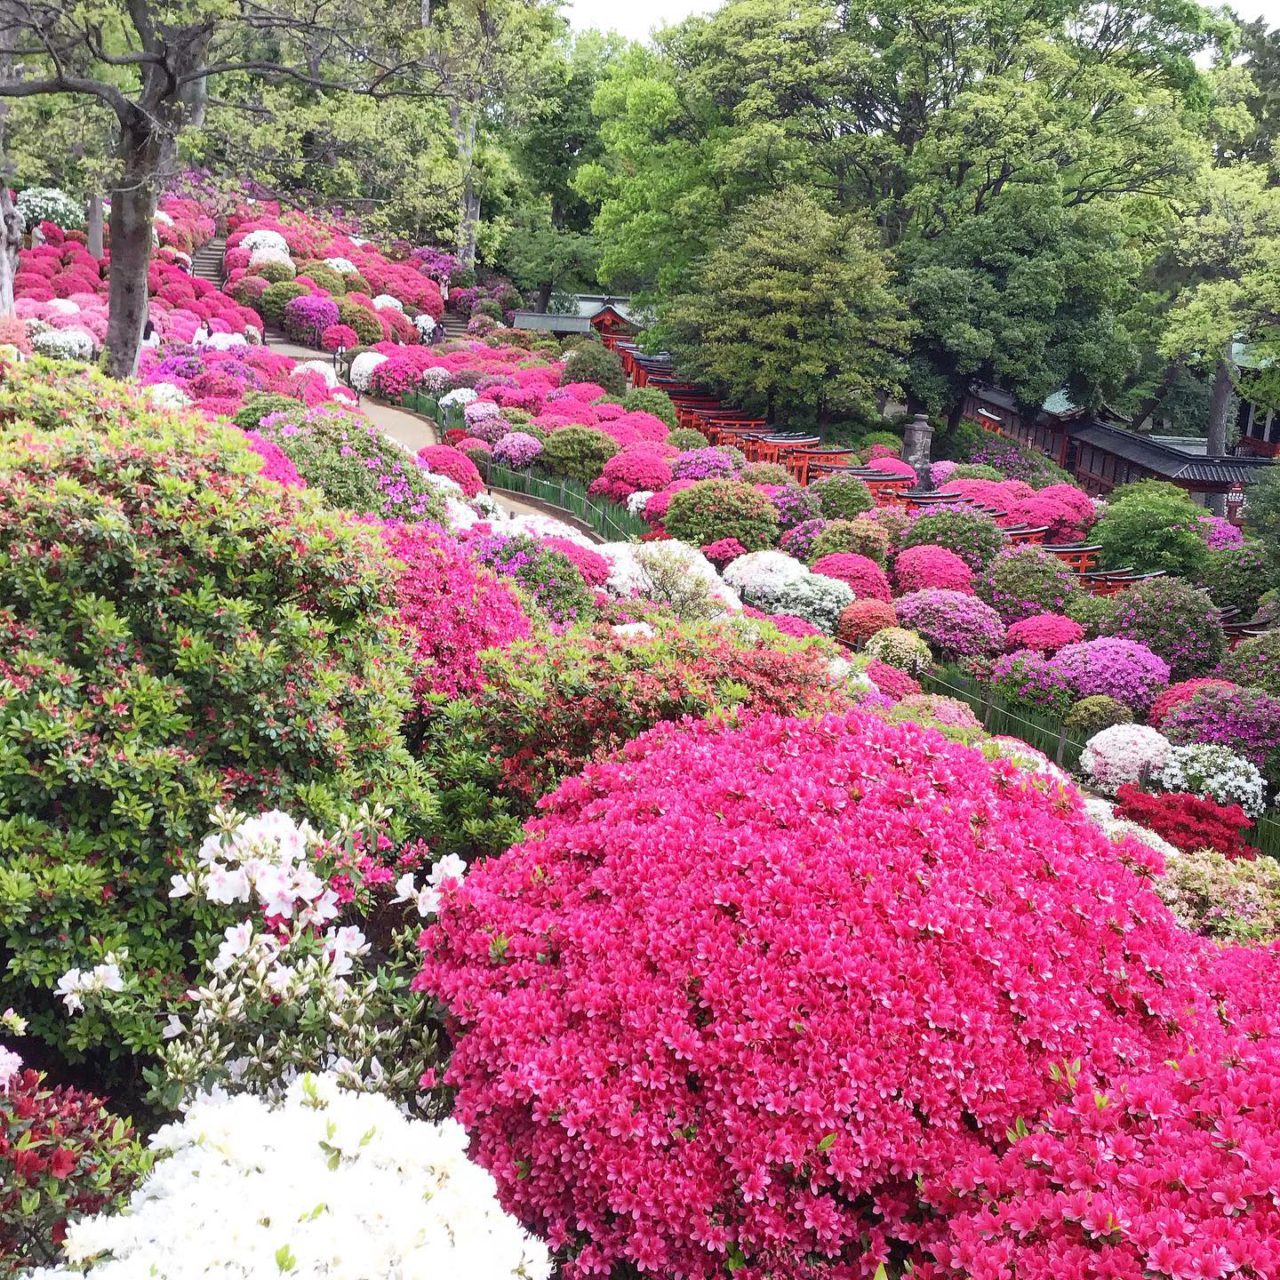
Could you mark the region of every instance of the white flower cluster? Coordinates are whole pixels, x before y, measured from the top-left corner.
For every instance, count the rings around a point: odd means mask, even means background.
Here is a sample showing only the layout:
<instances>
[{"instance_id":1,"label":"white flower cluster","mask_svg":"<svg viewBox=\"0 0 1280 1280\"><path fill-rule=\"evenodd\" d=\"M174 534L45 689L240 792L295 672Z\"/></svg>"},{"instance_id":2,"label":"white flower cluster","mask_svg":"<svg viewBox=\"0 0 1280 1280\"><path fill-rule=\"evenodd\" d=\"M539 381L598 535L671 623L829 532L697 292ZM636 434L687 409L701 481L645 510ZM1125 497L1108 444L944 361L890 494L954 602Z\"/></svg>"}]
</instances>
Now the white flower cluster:
<instances>
[{"instance_id":1,"label":"white flower cluster","mask_svg":"<svg viewBox=\"0 0 1280 1280\"><path fill-rule=\"evenodd\" d=\"M145 386L143 389L148 398L157 408L166 409L178 409L189 405L193 402L183 389L171 382L160 382Z\"/></svg>"},{"instance_id":2,"label":"white flower cluster","mask_svg":"<svg viewBox=\"0 0 1280 1280\"><path fill-rule=\"evenodd\" d=\"M7 1094L11 1082L22 1069L22 1058L14 1051L0 1044L0 1094Z\"/></svg>"},{"instance_id":3,"label":"white flower cluster","mask_svg":"<svg viewBox=\"0 0 1280 1280\"><path fill-rule=\"evenodd\" d=\"M438 401L440 408L446 409L456 405L465 406L477 399L478 394L473 388L459 387L445 394ZM432 372L428 369L423 376L423 382L425 386L427 373Z\"/></svg>"},{"instance_id":4,"label":"white flower cluster","mask_svg":"<svg viewBox=\"0 0 1280 1280\"><path fill-rule=\"evenodd\" d=\"M167 226L174 226L174 220L171 215L162 210L156 210L152 220L156 224Z\"/></svg>"},{"instance_id":5,"label":"white flower cluster","mask_svg":"<svg viewBox=\"0 0 1280 1280\"><path fill-rule=\"evenodd\" d=\"M265 265L272 264L288 266L291 270L294 266L292 257L287 249L282 249L272 246L263 246L252 251L249 263L249 270L252 271Z\"/></svg>"},{"instance_id":6,"label":"white flower cluster","mask_svg":"<svg viewBox=\"0 0 1280 1280\"><path fill-rule=\"evenodd\" d=\"M1138 784L1163 768L1171 747L1167 738L1152 727L1121 723L1102 730L1089 739L1080 758L1080 769L1091 784L1105 794L1113 795L1126 783Z\"/></svg>"},{"instance_id":7,"label":"white flower cluster","mask_svg":"<svg viewBox=\"0 0 1280 1280\"><path fill-rule=\"evenodd\" d=\"M212 333L203 345L208 348L219 351L224 351L257 343L251 343L251 339L260 338L258 331L252 326L247 326L245 334L237 333Z\"/></svg>"},{"instance_id":8,"label":"white flower cluster","mask_svg":"<svg viewBox=\"0 0 1280 1280\"><path fill-rule=\"evenodd\" d=\"M425 312L421 312L413 317L413 323L421 340L425 341L433 334L436 328L436 322L432 316Z\"/></svg>"},{"instance_id":9,"label":"white flower cluster","mask_svg":"<svg viewBox=\"0 0 1280 1280\"><path fill-rule=\"evenodd\" d=\"M38 354L51 358L87 362L92 359L96 345L93 335L84 329L76 328L53 329L35 335L32 339L33 350Z\"/></svg>"},{"instance_id":10,"label":"white flower cluster","mask_svg":"<svg viewBox=\"0 0 1280 1280\"><path fill-rule=\"evenodd\" d=\"M1084 812L1103 832L1110 839L1117 842L1127 838L1132 838L1158 852L1166 860L1177 860L1181 855L1179 850L1155 832L1130 820L1116 817L1111 803L1099 797L1085 797Z\"/></svg>"},{"instance_id":11,"label":"white flower cluster","mask_svg":"<svg viewBox=\"0 0 1280 1280\"><path fill-rule=\"evenodd\" d=\"M16 197L16 209L26 228L36 228L40 222L47 221L54 223L64 230L80 229L85 225L85 210L82 204L60 189L44 187L34 187L21 190Z\"/></svg>"},{"instance_id":12,"label":"white flower cluster","mask_svg":"<svg viewBox=\"0 0 1280 1280\"><path fill-rule=\"evenodd\" d=\"M250 252L251 256L257 250L270 249L289 257L289 250L287 241L283 234L269 229L257 229L248 233L240 243L240 247Z\"/></svg>"},{"instance_id":13,"label":"white flower cluster","mask_svg":"<svg viewBox=\"0 0 1280 1280\"><path fill-rule=\"evenodd\" d=\"M1222 746L1208 743L1172 747L1159 771L1154 774L1153 780L1166 791L1191 793L1225 806L1238 804L1248 816L1256 818L1267 808L1266 786L1261 773L1250 761Z\"/></svg>"},{"instance_id":14,"label":"white flower cluster","mask_svg":"<svg viewBox=\"0 0 1280 1280\"><path fill-rule=\"evenodd\" d=\"M69 299L59 298L54 298L46 304L49 311L61 315L75 315L80 314L81 310L80 306Z\"/></svg>"},{"instance_id":15,"label":"white flower cluster","mask_svg":"<svg viewBox=\"0 0 1280 1280\"><path fill-rule=\"evenodd\" d=\"M367 393L371 385L371 378L374 370L386 361L388 357L378 352L366 351L357 355L351 364L350 375L350 383L358 392Z\"/></svg>"},{"instance_id":16,"label":"white flower cluster","mask_svg":"<svg viewBox=\"0 0 1280 1280\"><path fill-rule=\"evenodd\" d=\"M344 1091L329 1075L298 1079L278 1106L250 1096L199 1098L181 1122L160 1129L151 1140L161 1157L121 1214L86 1217L70 1225L65 1242L66 1257L98 1280L133 1280L137 1277L238 1276L260 1280L289 1275L346 1280L432 1280L436 1277L465 1277L469 1280L547 1280L552 1269L547 1250L500 1209L491 1177L466 1158L466 1132L453 1120L435 1124L407 1118L385 1097ZM72 1274L62 1268L34 1271L32 1280Z\"/></svg>"},{"instance_id":17,"label":"white flower cluster","mask_svg":"<svg viewBox=\"0 0 1280 1280\"><path fill-rule=\"evenodd\" d=\"M119 962L127 957L127 952L107 953L103 962L89 969L72 968L62 974L55 988L55 993L63 1002L68 1012L73 1014L83 1010L85 995L96 995L106 992L122 992L125 985Z\"/></svg>"},{"instance_id":18,"label":"white flower cluster","mask_svg":"<svg viewBox=\"0 0 1280 1280\"><path fill-rule=\"evenodd\" d=\"M553 537L569 541L590 549L596 549L596 545L591 538L572 526L554 517L537 513L522 513L513 515L504 526L504 533L522 534L541 539Z\"/></svg>"},{"instance_id":19,"label":"white flower cluster","mask_svg":"<svg viewBox=\"0 0 1280 1280\"><path fill-rule=\"evenodd\" d=\"M628 496L625 503L626 508L629 513L636 516L642 516L649 500L654 496L654 491L637 490Z\"/></svg>"},{"instance_id":20,"label":"white flower cluster","mask_svg":"<svg viewBox=\"0 0 1280 1280\"><path fill-rule=\"evenodd\" d=\"M354 263L350 260L344 257L332 257L324 259L324 264L328 267L342 275L350 275L357 274L357 269Z\"/></svg>"},{"instance_id":21,"label":"white flower cluster","mask_svg":"<svg viewBox=\"0 0 1280 1280\"><path fill-rule=\"evenodd\" d=\"M828 634L833 634L841 613L855 598L853 590L844 582L827 576L810 572L805 576L785 584L773 595L772 612L801 618Z\"/></svg>"},{"instance_id":22,"label":"white flower cluster","mask_svg":"<svg viewBox=\"0 0 1280 1280\"><path fill-rule=\"evenodd\" d=\"M452 381L451 373L446 369L438 366L433 366L424 370L419 380L419 384L427 394L437 394L446 390Z\"/></svg>"},{"instance_id":23,"label":"white flower cluster","mask_svg":"<svg viewBox=\"0 0 1280 1280\"><path fill-rule=\"evenodd\" d=\"M298 363L293 370L294 375L310 373L318 375L330 389L336 388L339 383L337 374L332 364L322 360L307 360Z\"/></svg>"},{"instance_id":24,"label":"white flower cluster","mask_svg":"<svg viewBox=\"0 0 1280 1280\"><path fill-rule=\"evenodd\" d=\"M778 594L785 586L808 576L809 570L803 563L781 551L766 550L745 554L732 561L724 570L724 581L738 592L746 603L769 612L777 612L772 606Z\"/></svg>"},{"instance_id":25,"label":"white flower cluster","mask_svg":"<svg viewBox=\"0 0 1280 1280\"><path fill-rule=\"evenodd\" d=\"M616 624L611 627L611 634L616 638L623 640L644 640L653 639L656 635L656 631L651 624L644 622L634 622L623 624Z\"/></svg>"},{"instance_id":26,"label":"white flower cluster","mask_svg":"<svg viewBox=\"0 0 1280 1280\"><path fill-rule=\"evenodd\" d=\"M394 902L412 902L420 916L425 917L435 914L439 909L441 898L441 889L446 881L461 881L466 871L466 863L458 855L450 854L439 859L432 867L422 886L418 885L413 873L407 873L396 882Z\"/></svg>"},{"instance_id":27,"label":"white flower cluster","mask_svg":"<svg viewBox=\"0 0 1280 1280\"><path fill-rule=\"evenodd\" d=\"M375 295L372 300L372 304L375 310L390 309L403 314L404 310L403 304L396 298L392 295L384 294Z\"/></svg>"}]
</instances>

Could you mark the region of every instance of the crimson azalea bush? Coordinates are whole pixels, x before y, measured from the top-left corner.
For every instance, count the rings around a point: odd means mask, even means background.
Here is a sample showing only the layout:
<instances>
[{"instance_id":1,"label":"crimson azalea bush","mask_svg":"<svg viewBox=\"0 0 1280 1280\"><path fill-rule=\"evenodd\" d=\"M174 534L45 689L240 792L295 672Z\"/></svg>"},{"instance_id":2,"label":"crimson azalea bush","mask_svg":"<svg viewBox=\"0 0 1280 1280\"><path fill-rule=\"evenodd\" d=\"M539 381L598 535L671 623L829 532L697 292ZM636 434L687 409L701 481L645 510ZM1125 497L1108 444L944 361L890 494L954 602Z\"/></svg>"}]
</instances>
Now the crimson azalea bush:
<instances>
[{"instance_id":1,"label":"crimson azalea bush","mask_svg":"<svg viewBox=\"0 0 1280 1280\"><path fill-rule=\"evenodd\" d=\"M893 567L894 580L900 591L906 593L933 588L972 592L973 573L968 564L952 551L934 545L920 545L904 549L894 558Z\"/></svg>"},{"instance_id":2,"label":"crimson azalea bush","mask_svg":"<svg viewBox=\"0 0 1280 1280\"><path fill-rule=\"evenodd\" d=\"M836 637L845 644L857 646L880 630L898 626L898 619L892 604L873 598L862 598L845 607L837 622Z\"/></svg>"},{"instance_id":3,"label":"crimson azalea bush","mask_svg":"<svg viewBox=\"0 0 1280 1280\"><path fill-rule=\"evenodd\" d=\"M1047 613L1062 614L1072 594L1080 589L1076 575L1056 556L1033 544L1023 544L1009 547L999 552L975 583L976 594L998 611L1006 625L1034 616Z\"/></svg>"},{"instance_id":4,"label":"crimson azalea bush","mask_svg":"<svg viewBox=\"0 0 1280 1280\"><path fill-rule=\"evenodd\" d=\"M446 1002L457 1030L449 1078L477 1160L494 1174L504 1203L565 1256L567 1276L640 1274L719 1278L729 1264L748 1275L792 1278L916 1265L929 1275L958 1274L987 1237L963 1213L983 1221L986 1177L1009 1147L1050 1119L1078 1082L1102 1094L1203 1042L1212 1053L1223 1040L1213 995L1198 984L1205 945L1182 930L1126 861L1145 857L1137 845L1115 846L1085 815L1076 795L922 729L856 711L811 722L760 715L731 728L714 723L661 727L562 785L516 847L475 869L444 901L438 924L426 932L419 987ZM1004 1236L1003 1269L1040 1250L997 1216L986 1225ZM1094 1221L1046 1227L1050 1245L1069 1251ZM1189 1195L1199 1213L1223 1216L1208 1188ZM1090 1256L1105 1269L1114 1236L1100 1230ZM1069 1138L1088 1144L1088 1119L1070 1127ZM1016 1188L1035 1191L1034 1169Z\"/></svg>"},{"instance_id":5,"label":"crimson azalea bush","mask_svg":"<svg viewBox=\"0 0 1280 1280\"><path fill-rule=\"evenodd\" d=\"M1028 648L1051 654L1069 644L1078 643L1084 639L1085 631L1077 622L1063 615L1049 613L1033 615L1023 618L1009 626L1006 632L1006 649Z\"/></svg>"},{"instance_id":6,"label":"crimson azalea bush","mask_svg":"<svg viewBox=\"0 0 1280 1280\"><path fill-rule=\"evenodd\" d=\"M459 543L427 523L405 524L391 521L380 529L388 555L401 566L394 580L396 619L412 641L414 662L412 692L419 705L431 694L455 696L476 691L483 681L479 654L490 647L503 647L530 634L530 624L510 586L466 555Z\"/></svg>"},{"instance_id":7,"label":"crimson azalea bush","mask_svg":"<svg viewBox=\"0 0 1280 1280\"><path fill-rule=\"evenodd\" d=\"M1182 680L1206 673L1219 661L1226 649L1225 633L1216 608L1205 592L1176 578L1155 578L1129 588L1111 598L1111 608L1099 628L1100 634L1118 636L1144 644L1169 664L1172 679Z\"/></svg>"},{"instance_id":8,"label":"crimson azalea bush","mask_svg":"<svg viewBox=\"0 0 1280 1280\"><path fill-rule=\"evenodd\" d=\"M847 707L850 701L827 676L828 649L801 642L765 641L755 632L653 617L654 636L619 639L605 626L571 631L550 642L523 642L482 656L482 687L467 700L445 708L428 724L422 752L433 775L440 780L445 823L437 842L447 849L497 853L516 836L516 820L532 815L540 798L591 760L606 758L642 732L659 723L736 707L815 714Z\"/></svg>"},{"instance_id":9,"label":"crimson azalea bush","mask_svg":"<svg viewBox=\"0 0 1280 1280\"><path fill-rule=\"evenodd\" d=\"M845 582L859 599L868 597L879 601L888 602L892 600L892 592L888 578L880 565L868 557L851 553L835 553L816 560L811 566L813 572Z\"/></svg>"},{"instance_id":10,"label":"crimson azalea bush","mask_svg":"<svg viewBox=\"0 0 1280 1280\"><path fill-rule=\"evenodd\" d=\"M10 1276L51 1261L57 1257L69 1217L98 1213L121 1204L150 1163L129 1122L109 1113L101 1099L77 1089L50 1085L38 1071L18 1068L12 1077L0 1076L0 1276ZM0 1057L10 1052L0 1045Z\"/></svg>"},{"instance_id":11,"label":"crimson azalea bush","mask_svg":"<svg viewBox=\"0 0 1280 1280\"><path fill-rule=\"evenodd\" d=\"M907 672L880 660L873 658L866 664L865 673L872 681L880 692L892 700L896 701L906 697L921 694L922 686Z\"/></svg>"},{"instance_id":12,"label":"crimson azalea bush","mask_svg":"<svg viewBox=\"0 0 1280 1280\"><path fill-rule=\"evenodd\" d=\"M751 486L730 480L713 480L698 481L672 497L666 511L664 527L672 537L697 546L733 537L749 551L761 550L777 542L779 528L775 510L768 496Z\"/></svg>"},{"instance_id":13,"label":"crimson azalea bush","mask_svg":"<svg viewBox=\"0 0 1280 1280\"><path fill-rule=\"evenodd\" d=\"M1238 804L1224 806L1211 799L1184 792L1147 793L1131 783L1125 783L1116 792L1116 814L1155 832L1174 846L1185 851L1212 849L1230 859L1253 859L1256 852L1242 839L1242 832L1252 828L1253 824Z\"/></svg>"},{"instance_id":14,"label":"crimson azalea bush","mask_svg":"<svg viewBox=\"0 0 1280 1280\"><path fill-rule=\"evenodd\" d=\"M328 824L375 797L393 806L396 836L426 829L432 799L400 736L407 703L407 659L385 636L393 626L391 582L377 537L325 513L315 494L256 479L257 460L240 432L137 409L124 397L93 429L4 437L0 447L0 806L7 818L0 826L0 1000L30 1017L32 1033L72 1054L101 1045L114 1054L153 1047L160 1032L153 1012L171 982L180 991L204 922L199 905L167 897L171 856L205 835L211 810L220 803L256 810L279 806ZM70 1024L50 988L71 966L91 967L112 949L127 949L144 995L137 1011L112 1018L89 1012Z\"/></svg>"},{"instance_id":15,"label":"crimson azalea bush","mask_svg":"<svg viewBox=\"0 0 1280 1280\"><path fill-rule=\"evenodd\" d=\"M484 490L483 481L474 463L462 452L447 445L428 445L419 450L417 454L418 461L426 470L455 481L461 487L465 497L473 498Z\"/></svg>"},{"instance_id":16,"label":"crimson azalea bush","mask_svg":"<svg viewBox=\"0 0 1280 1280\"><path fill-rule=\"evenodd\" d=\"M993 609L975 596L964 592L929 589L900 596L894 604L901 626L919 632L939 657L974 657L999 653L1004 647L1005 624Z\"/></svg>"}]
</instances>

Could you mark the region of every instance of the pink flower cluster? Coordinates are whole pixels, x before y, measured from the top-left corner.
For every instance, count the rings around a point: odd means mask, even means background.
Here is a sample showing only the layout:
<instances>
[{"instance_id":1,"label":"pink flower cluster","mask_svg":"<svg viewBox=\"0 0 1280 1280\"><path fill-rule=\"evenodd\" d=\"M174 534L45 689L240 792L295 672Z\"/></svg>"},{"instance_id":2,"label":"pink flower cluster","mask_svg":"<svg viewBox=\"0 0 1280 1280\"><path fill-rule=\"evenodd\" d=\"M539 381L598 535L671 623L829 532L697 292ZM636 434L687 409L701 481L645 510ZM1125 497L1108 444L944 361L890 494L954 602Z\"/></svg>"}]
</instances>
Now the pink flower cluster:
<instances>
[{"instance_id":1,"label":"pink flower cluster","mask_svg":"<svg viewBox=\"0 0 1280 1280\"><path fill-rule=\"evenodd\" d=\"M589 493L606 497L615 502L622 503L633 493L641 491L657 492L669 485L673 478L670 462L664 453L675 453L669 445L633 444L624 448L605 463L600 475L590 484Z\"/></svg>"},{"instance_id":2,"label":"pink flower cluster","mask_svg":"<svg viewBox=\"0 0 1280 1280\"><path fill-rule=\"evenodd\" d=\"M464 496L468 498L476 497L484 488L482 478L474 463L462 452L447 445L428 445L419 450L417 456L419 462L426 470L453 480L461 486Z\"/></svg>"},{"instance_id":3,"label":"pink flower cluster","mask_svg":"<svg viewBox=\"0 0 1280 1280\"><path fill-rule=\"evenodd\" d=\"M1010 625L1006 632L1005 646L1007 650L1030 649L1043 653L1051 654L1068 645L1079 643L1084 639L1085 632L1082 626L1068 617L1052 613L1043 613L1024 618Z\"/></svg>"},{"instance_id":4,"label":"pink flower cluster","mask_svg":"<svg viewBox=\"0 0 1280 1280\"><path fill-rule=\"evenodd\" d=\"M894 577L899 590L905 593L935 588L972 593L973 573L969 566L960 556L944 548L928 544L903 549L894 559L893 568Z\"/></svg>"},{"instance_id":5,"label":"pink flower cluster","mask_svg":"<svg viewBox=\"0 0 1280 1280\"><path fill-rule=\"evenodd\" d=\"M883 569L873 560L868 557L852 553L834 553L820 558L811 565L812 572L845 582L854 592L856 598L870 598L884 602L892 601L892 592L889 581Z\"/></svg>"},{"instance_id":6,"label":"pink flower cluster","mask_svg":"<svg viewBox=\"0 0 1280 1280\"><path fill-rule=\"evenodd\" d=\"M638 1273L722 1278L727 1263L751 1280L872 1275L881 1262L928 1276L1144 1276L1143 1265L1186 1259L1181 1277L1227 1275L1238 1227L1245 1258L1269 1275L1278 1248L1272 1070L1259 1080L1230 1066L1215 993L1201 982L1210 951L1180 928L1130 864L1156 870L1155 855L1132 843L1116 846L1086 817L1072 789L1034 787L1011 762L990 763L934 732L856 712L814 721L761 716L731 729L715 723L660 727L628 745L620 762L591 765L549 798L523 841L446 893L438 924L425 933L419 987L445 1001L457 1039L449 1074L475 1158L495 1176L503 1203L568 1256L566 1277Z\"/></svg>"}]
</instances>

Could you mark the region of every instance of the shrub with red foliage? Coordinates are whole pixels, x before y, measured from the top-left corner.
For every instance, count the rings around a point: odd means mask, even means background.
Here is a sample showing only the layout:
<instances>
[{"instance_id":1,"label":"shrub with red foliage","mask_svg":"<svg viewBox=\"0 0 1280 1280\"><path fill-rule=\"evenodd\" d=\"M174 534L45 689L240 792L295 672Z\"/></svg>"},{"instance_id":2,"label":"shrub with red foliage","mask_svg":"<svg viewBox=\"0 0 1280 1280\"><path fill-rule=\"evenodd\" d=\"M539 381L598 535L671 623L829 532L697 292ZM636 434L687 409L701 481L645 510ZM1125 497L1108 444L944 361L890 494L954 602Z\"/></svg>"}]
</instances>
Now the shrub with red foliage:
<instances>
[{"instance_id":1,"label":"shrub with red foliage","mask_svg":"<svg viewBox=\"0 0 1280 1280\"><path fill-rule=\"evenodd\" d=\"M1117 790L1116 811L1119 815L1154 831L1176 847L1189 852L1209 847L1231 859L1254 859L1255 851L1242 839L1242 833L1254 825L1239 805L1223 806L1210 799L1183 792L1147 793L1128 782Z\"/></svg>"},{"instance_id":2,"label":"shrub with red foliage","mask_svg":"<svg viewBox=\"0 0 1280 1280\"><path fill-rule=\"evenodd\" d=\"M321 347L325 352L336 352L340 346L349 350L359 345L359 337L355 330L346 324L335 324L327 327L323 330L320 337Z\"/></svg>"},{"instance_id":3,"label":"shrub with red foliage","mask_svg":"<svg viewBox=\"0 0 1280 1280\"><path fill-rule=\"evenodd\" d=\"M922 693L922 686L910 674L874 658L869 663L866 669L866 674L881 692L895 700Z\"/></svg>"},{"instance_id":4,"label":"shrub with red foliage","mask_svg":"<svg viewBox=\"0 0 1280 1280\"><path fill-rule=\"evenodd\" d=\"M454 696L476 692L483 682L480 652L492 647L500 648L530 636L530 624L509 584L468 557L455 540L426 524L387 522L380 529L389 555L403 566L395 579L396 618L413 639L416 664L412 694L419 703L433 692Z\"/></svg>"},{"instance_id":5,"label":"shrub with red foliage","mask_svg":"<svg viewBox=\"0 0 1280 1280\"><path fill-rule=\"evenodd\" d=\"M1006 649L1010 651L1021 649L1032 649L1042 653L1051 654L1066 646L1084 641L1085 629L1078 623L1063 615L1052 613L1043 613L1024 618L1010 625L1006 632Z\"/></svg>"},{"instance_id":6,"label":"shrub with red foliage","mask_svg":"<svg viewBox=\"0 0 1280 1280\"><path fill-rule=\"evenodd\" d=\"M475 497L484 490L483 481L475 465L466 455L447 445L429 445L419 450L417 456L420 463L430 472L441 475L458 483L467 499Z\"/></svg>"},{"instance_id":7,"label":"shrub with red foliage","mask_svg":"<svg viewBox=\"0 0 1280 1280\"><path fill-rule=\"evenodd\" d=\"M859 599L868 598L884 602L891 601L893 593L887 576L882 568L873 560L868 557L854 553L833 553L819 558L811 567L813 572L845 582Z\"/></svg>"},{"instance_id":8,"label":"shrub with red foliage","mask_svg":"<svg viewBox=\"0 0 1280 1280\"><path fill-rule=\"evenodd\" d=\"M945 589L972 593L973 572L962 558L946 548L927 544L906 548L898 554L893 563L894 578L900 592L908 593L931 588Z\"/></svg>"},{"instance_id":9,"label":"shrub with red foliage","mask_svg":"<svg viewBox=\"0 0 1280 1280\"><path fill-rule=\"evenodd\" d=\"M899 625L896 613L891 603L872 598L857 599L842 611L837 624L836 637L848 645L858 645L880 630Z\"/></svg>"},{"instance_id":10,"label":"shrub with red foliage","mask_svg":"<svg viewBox=\"0 0 1280 1280\"><path fill-rule=\"evenodd\" d=\"M950 1213L936 1213L926 1196L945 1187L981 1206L985 1181L1016 1134L1054 1116L1072 1062L1099 1094L1186 1052L1201 1037L1215 1051L1223 1041L1213 997L1198 984L1207 947L1182 930L1127 861L1145 856L1134 843L1117 847L1088 819L1073 791L1035 785L1009 761L993 763L931 731L855 711L810 722L767 716L658 729L628 746L621 762L592 765L549 798L521 844L477 867L446 897L416 984L447 1003L457 1032L449 1074L474 1157L495 1176L503 1203L567 1257L566 1277L636 1273L722 1278L727 1256L749 1277L872 1276L878 1264L926 1264L931 1246L947 1244ZM1201 1212L1222 1216L1214 1191L1178 1168ZM1022 1276L1014 1234L1002 1261L971 1276ZM1085 1224L1106 1223L1107 1204L1082 1199ZM1113 1227L1101 1226L1096 1276L1104 1276ZM1273 1217L1269 1181L1249 1188Z\"/></svg>"},{"instance_id":11,"label":"shrub with red foliage","mask_svg":"<svg viewBox=\"0 0 1280 1280\"><path fill-rule=\"evenodd\" d=\"M1158 727L1173 709L1195 696L1201 689L1216 688L1226 691L1234 690L1237 686L1229 681L1206 677L1198 677L1173 684L1157 696L1151 705L1148 717L1150 723Z\"/></svg>"}]
</instances>

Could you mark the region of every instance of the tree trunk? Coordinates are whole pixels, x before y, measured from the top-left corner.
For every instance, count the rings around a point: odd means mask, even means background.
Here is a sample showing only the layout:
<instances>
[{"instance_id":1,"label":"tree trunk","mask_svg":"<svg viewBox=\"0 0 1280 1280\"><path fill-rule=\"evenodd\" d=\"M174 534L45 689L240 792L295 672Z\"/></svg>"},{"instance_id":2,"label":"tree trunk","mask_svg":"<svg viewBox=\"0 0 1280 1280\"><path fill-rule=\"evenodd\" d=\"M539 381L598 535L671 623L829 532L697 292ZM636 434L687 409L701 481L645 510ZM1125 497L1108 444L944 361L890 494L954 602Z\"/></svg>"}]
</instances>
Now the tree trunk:
<instances>
[{"instance_id":1,"label":"tree trunk","mask_svg":"<svg viewBox=\"0 0 1280 1280\"><path fill-rule=\"evenodd\" d=\"M100 259L104 256L104 225L105 221L103 197L97 193L89 197L87 208L87 251L94 257Z\"/></svg>"},{"instance_id":2,"label":"tree trunk","mask_svg":"<svg viewBox=\"0 0 1280 1280\"><path fill-rule=\"evenodd\" d=\"M536 311L540 314L546 314L549 308L553 290L553 281L548 280L543 282L539 288L536 303Z\"/></svg>"},{"instance_id":3,"label":"tree trunk","mask_svg":"<svg viewBox=\"0 0 1280 1280\"><path fill-rule=\"evenodd\" d=\"M1228 418L1234 387L1228 349L1217 363L1210 401L1207 428L1207 453L1211 456L1218 456L1226 453L1226 445ZM1220 516L1225 513L1225 500L1223 495L1212 495L1210 499L1212 510Z\"/></svg>"},{"instance_id":4,"label":"tree trunk","mask_svg":"<svg viewBox=\"0 0 1280 1280\"><path fill-rule=\"evenodd\" d=\"M136 370L143 328L148 314L147 276L152 250L152 237L157 195L155 182L162 151L162 140L143 123L137 132L126 130L122 133L123 162L120 183L113 189L110 229L111 260L110 265L106 372L117 378L131 377Z\"/></svg>"},{"instance_id":5,"label":"tree trunk","mask_svg":"<svg viewBox=\"0 0 1280 1280\"><path fill-rule=\"evenodd\" d=\"M480 214L480 197L475 188L475 165L474 161L477 127L474 116L463 117L461 105L451 104L450 112L463 178L460 198L458 246L459 256L467 267L474 267L478 226Z\"/></svg>"},{"instance_id":6,"label":"tree trunk","mask_svg":"<svg viewBox=\"0 0 1280 1280\"><path fill-rule=\"evenodd\" d=\"M15 310L14 282L18 265L19 250L22 244L23 226L9 192L7 183L0 178L0 316L11 316Z\"/></svg>"},{"instance_id":7,"label":"tree trunk","mask_svg":"<svg viewBox=\"0 0 1280 1280\"><path fill-rule=\"evenodd\" d=\"M1132 425L1135 430L1141 429L1143 423L1154 414L1169 393L1184 366L1182 360L1171 360L1167 364L1159 381L1153 391L1139 406L1132 418Z\"/></svg>"}]
</instances>

